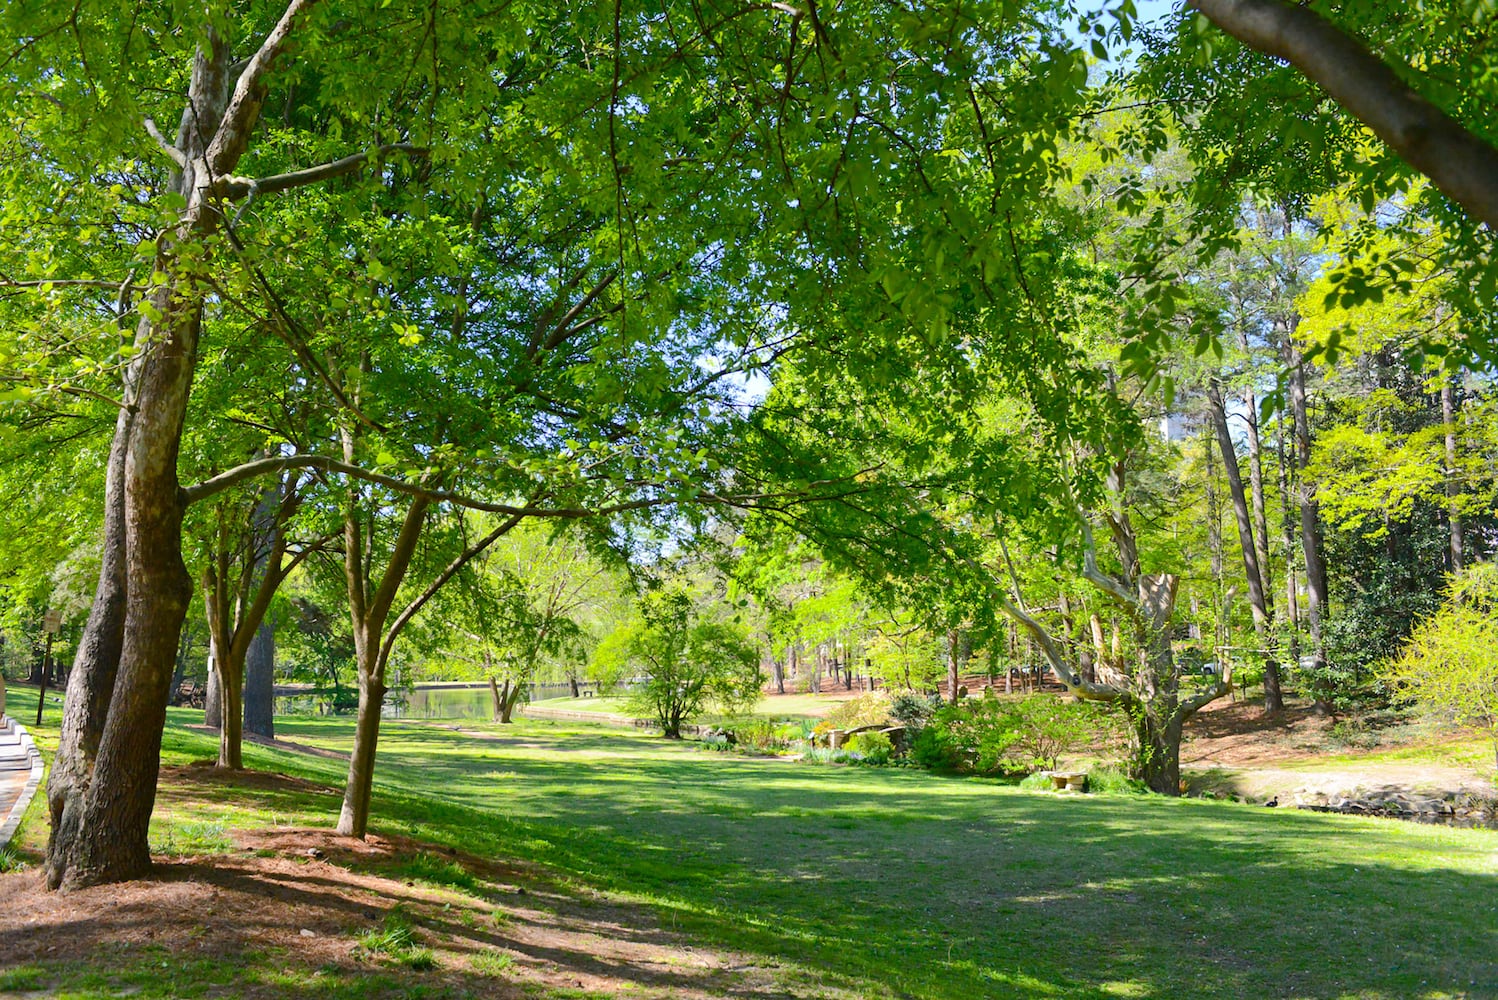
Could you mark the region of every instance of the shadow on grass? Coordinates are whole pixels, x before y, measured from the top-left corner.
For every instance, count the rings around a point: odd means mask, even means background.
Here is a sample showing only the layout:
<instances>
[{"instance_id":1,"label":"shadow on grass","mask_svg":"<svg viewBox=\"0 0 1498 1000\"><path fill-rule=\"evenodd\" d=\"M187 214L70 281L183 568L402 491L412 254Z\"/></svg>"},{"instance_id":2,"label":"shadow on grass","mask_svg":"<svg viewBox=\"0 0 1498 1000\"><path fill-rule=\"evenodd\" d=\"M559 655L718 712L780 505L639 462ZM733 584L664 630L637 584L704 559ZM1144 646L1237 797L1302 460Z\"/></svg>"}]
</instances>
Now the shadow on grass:
<instances>
[{"instance_id":1,"label":"shadow on grass","mask_svg":"<svg viewBox=\"0 0 1498 1000\"><path fill-rule=\"evenodd\" d=\"M554 736L532 727L505 746L448 732L392 732L381 753L403 819L438 828L463 821L401 793L428 787L436 797L494 817L493 852L521 854L571 872L579 881L654 901L680 925L716 944L794 961L805 969L911 996L1263 996L1341 997L1498 996L1498 837L1215 803L1124 797L1065 798L922 774L723 758L611 733Z\"/></svg>"},{"instance_id":2,"label":"shadow on grass","mask_svg":"<svg viewBox=\"0 0 1498 1000\"><path fill-rule=\"evenodd\" d=\"M385 727L376 790L374 828L468 853L461 867L509 912L513 930L487 929L469 948L504 947L535 968L576 967L585 982L612 967L615 986L734 995L971 998L1236 997L1498 998L1498 835L1213 803L1130 797L1059 797L920 773L792 764L712 755L629 732L529 723L493 737L405 723ZM255 747L251 762L324 787L200 784L190 795L163 788L164 801L180 810L286 816L299 822L333 822L343 775L334 763ZM699 945L744 956L743 971L692 974L604 956L604 948L677 948L683 934ZM277 727L298 739L336 748L348 745L349 720L316 720ZM519 863L533 892L523 906L504 896L503 879L474 858ZM459 874L420 875L406 856L383 871L474 893ZM314 996L353 996L352 981L328 971L305 991ZM207 752L204 738L170 729L168 747L181 760ZM504 995L466 980L453 980L455 994ZM435 932L457 939L463 922L435 916ZM520 938L547 928L572 928L573 939ZM590 888L612 893L607 902L589 900Z\"/></svg>"}]
</instances>

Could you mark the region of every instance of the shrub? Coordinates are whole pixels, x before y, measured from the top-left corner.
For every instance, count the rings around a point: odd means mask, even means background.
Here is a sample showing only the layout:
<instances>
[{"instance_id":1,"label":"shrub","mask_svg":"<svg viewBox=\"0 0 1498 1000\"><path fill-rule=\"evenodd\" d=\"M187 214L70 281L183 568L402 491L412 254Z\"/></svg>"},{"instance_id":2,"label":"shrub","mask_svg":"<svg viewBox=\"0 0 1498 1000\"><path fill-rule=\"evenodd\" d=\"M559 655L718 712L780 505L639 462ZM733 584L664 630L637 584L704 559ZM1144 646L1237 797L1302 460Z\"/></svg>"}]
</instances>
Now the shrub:
<instances>
[{"instance_id":1,"label":"shrub","mask_svg":"<svg viewBox=\"0 0 1498 1000\"><path fill-rule=\"evenodd\" d=\"M1097 766L1088 771L1088 790L1093 793L1136 794L1148 794L1149 790L1145 782L1129 777L1122 769L1112 766Z\"/></svg>"},{"instance_id":2,"label":"shrub","mask_svg":"<svg viewBox=\"0 0 1498 1000\"><path fill-rule=\"evenodd\" d=\"M840 748L835 750L825 747L811 746L805 750L802 759L809 762L826 764L837 763L848 763L854 760L852 753L846 749Z\"/></svg>"},{"instance_id":3,"label":"shrub","mask_svg":"<svg viewBox=\"0 0 1498 1000\"><path fill-rule=\"evenodd\" d=\"M876 691L856 696L843 702L827 715L825 722L829 724L829 728L840 729L852 729L870 725L881 725L887 723L891 716L891 699L887 691Z\"/></svg>"},{"instance_id":4,"label":"shrub","mask_svg":"<svg viewBox=\"0 0 1498 1000\"><path fill-rule=\"evenodd\" d=\"M1381 666L1379 675L1397 695L1415 704L1421 711L1484 730L1493 744L1494 758L1498 761L1498 566L1479 563L1452 577L1445 602L1438 612L1416 625L1400 657Z\"/></svg>"},{"instance_id":5,"label":"shrub","mask_svg":"<svg viewBox=\"0 0 1498 1000\"><path fill-rule=\"evenodd\" d=\"M1034 694L1015 702L996 698L970 699L940 708L913 741L910 756L916 763L931 768L988 774L1056 768L1060 758L1103 739L1116 737L1119 726L1107 708L1084 702L1068 702L1049 694Z\"/></svg>"},{"instance_id":6,"label":"shrub","mask_svg":"<svg viewBox=\"0 0 1498 1000\"><path fill-rule=\"evenodd\" d=\"M865 763L873 765L887 764L893 755L893 746L888 736L881 732L870 731L856 734L848 741L846 748L850 753L855 754Z\"/></svg>"},{"instance_id":7,"label":"shrub","mask_svg":"<svg viewBox=\"0 0 1498 1000\"><path fill-rule=\"evenodd\" d=\"M958 750L944 727L932 725L919 729L912 741L908 753L909 759L919 766L938 771L953 770L961 770L962 759Z\"/></svg>"},{"instance_id":8,"label":"shrub","mask_svg":"<svg viewBox=\"0 0 1498 1000\"><path fill-rule=\"evenodd\" d=\"M904 726L910 734L915 735L928 724L933 715L944 706L939 696L922 694L914 691L906 690L895 693L890 701L889 718L897 724Z\"/></svg>"}]
</instances>

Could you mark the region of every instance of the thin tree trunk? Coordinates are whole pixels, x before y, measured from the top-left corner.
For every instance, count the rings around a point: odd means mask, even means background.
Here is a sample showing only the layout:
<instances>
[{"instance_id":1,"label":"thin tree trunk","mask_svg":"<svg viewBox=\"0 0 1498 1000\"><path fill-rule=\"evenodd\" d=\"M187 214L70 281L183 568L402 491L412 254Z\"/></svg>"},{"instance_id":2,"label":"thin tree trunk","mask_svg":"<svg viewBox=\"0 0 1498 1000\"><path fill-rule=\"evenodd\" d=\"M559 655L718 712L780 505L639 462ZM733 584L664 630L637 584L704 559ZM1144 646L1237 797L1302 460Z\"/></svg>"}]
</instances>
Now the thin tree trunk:
<instances>
[{"instance_id":1,"label":"thin tree trunk","mask_svg":"<svg viewBox=\"0 0 1498 1000\"><path fill-rule=\"evenodd\" d=\"M1451 571L1456 572L1463 568L1464 560L1463 528L1458 499L1460 488L1458 480L1456 424L1457 413L1452 380L1449 376L1443 379L1440 393L1443 423L1445 427L1444 439L1445 453L1445 489L1448 505L1447 513L1449 534L1449 558Z\"/></svg>"},{"instance_id":2,"label":"thin tree trunk","mask_svg":"<svg viewBox=\"0 0 1498 1000\"><path fill-rule=\"evenodd\" d=\"M1288 333L1284 340L1289 378L1289 398L1293 422L1296 465L1299 477L1300 534L1307 582L1307 612L1317 679L1316 703L1318 711L1329 712L1330 706L1323 680L1326 664L1323 632L1323 620L1327 605L1327 580L1323 552L1322 533L1314 485L1306 475L1311 459L1311 444L1303 359Z\"/></svg>"},{"instance_id":3,"label":"thin tree trunk","mask_svg":"<svg viewBox=\"0 0 1498 1000\"><path fill-rule=\"evenodd\" d=\"M1210 567L1213 582L1214 650L1230 644L1228 632L1228 599L1225 594L1224 579L1224 549L1221 526L1221 506L1217 488L1216 458L1211 437L1209 436L1203 441L1206 473L1205 497L1207 510L1207 533ZM1117 658L1117 632L1114 637L1114 657Z\"/></svg>"},{"instance_id":4,"label":"thin tree trunk","mask_svg":"<svg viewBox=\"0 0 1498 1000\"><path fill-rule=\"evenodd\" d=\"M1291 657L1297 664L1300 653L1300 619L1295 554L1296 549L1294 528L1295 516L1292 508L1289 461L1285 444L1284 421L1282 416L1276 426L1276 445L1278 464L1278 484L1282 506L1280 521L1281 531L1281 542L1285 557L1286 603Z\"/></svg>"},{"instance_id":5,"label":"thin tree trunk","mask_svg":"<svg viewBox=\"0 0 1498 1000\"><path fill-rule=\"evenodd\" d=\"M1208 386L1208 398L1213 422L1222 456L1238 533L1256 633L1261 651L1265 657L1265 712L1278 713L1283 707L1278 674L1272 616L1268 606L1247 499L1238 465L1238 457L1231 436L1222 395L1216 381L1212 379Z\"/></svg>"},{"instance_id":6,"label":"thin tree trunk","mask_svg":"<svg viewBox=\"0 0 1498 1000\"><path fill-rule=\"evenodd\" d=\"M1272 566L1272 555L1269 538L1263 473L1262 446L1256 401L1252 389L1245 389L1243 399L1247 412L1247 436L1250 479L1250 494L1254 526L1255 543L1266 609L1270 620L1274 617Z\"/></svg>"},{"instance_id":7,"label":"thin tree trunk","mask_svg":"<svg viewBox=\"0 0 1498 1000\"><path fill-rule=\"evenodd\" d=\"M204 702L204 726L221 731L223 714L222 703L222 681L219 664L220 657L217 651L217 643L210 628L209 646Z\"/></svg>"}]
</instances>

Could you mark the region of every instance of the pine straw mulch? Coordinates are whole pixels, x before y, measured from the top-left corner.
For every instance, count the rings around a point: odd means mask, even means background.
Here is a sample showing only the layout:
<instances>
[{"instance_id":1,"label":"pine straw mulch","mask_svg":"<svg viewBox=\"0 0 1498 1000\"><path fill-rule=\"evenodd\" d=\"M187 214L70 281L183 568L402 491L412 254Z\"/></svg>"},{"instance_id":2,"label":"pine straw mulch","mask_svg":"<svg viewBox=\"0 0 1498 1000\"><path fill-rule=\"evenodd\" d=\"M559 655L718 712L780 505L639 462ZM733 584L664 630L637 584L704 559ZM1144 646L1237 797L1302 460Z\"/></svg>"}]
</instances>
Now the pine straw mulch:
<instances>
[{"instance_id":1,"label":"pine straw mulch","mask_svg":"<svg viewBox=\"0 0 1498 1000\"><path fill-rule=\"evenodd\" d=\"M539 869L503 864L396 835L371 835L362 842L321 829L283 828L232 832L236 851L206 857L159 858L149 878L61 893L47 892L39 868L0 876L0 970L35 966L62 979L84 967L107 974L139 960L143 953L183 968L205 957L228 963L237 970L232 988L207 988L207 996L285 997L285 975L319 976L348 987L367 979L358 996L403 996L413 983L425 984L431 995L513 997L586 989L590 994L693 998L789 996L775 972L744 956L694 947L690 941L661 927L655 910L555 882ZM387 914L398 905L414 927L415 944L432 949L436 968L418 972L397 967L391 957L361 950L359 935L382 929ZM278 775L243 771L233 779L262 788L304 792L308 783ZM405 876L415 860L417 868L456 873L459 888ZM163 785L190 782L207 769L177 768L163 774Z\"/></svg>"}]
</instances>

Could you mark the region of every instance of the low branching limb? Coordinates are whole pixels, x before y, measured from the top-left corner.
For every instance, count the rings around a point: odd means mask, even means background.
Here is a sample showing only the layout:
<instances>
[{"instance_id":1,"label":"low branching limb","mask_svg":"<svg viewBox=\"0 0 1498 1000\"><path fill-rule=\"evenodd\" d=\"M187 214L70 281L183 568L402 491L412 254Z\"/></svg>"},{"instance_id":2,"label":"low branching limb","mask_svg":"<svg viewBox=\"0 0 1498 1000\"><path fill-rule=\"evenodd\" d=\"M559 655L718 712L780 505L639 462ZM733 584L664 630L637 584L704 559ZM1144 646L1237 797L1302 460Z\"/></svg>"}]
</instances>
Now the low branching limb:
<instances>
[{"instance_id":1,"label":"low branching limb","mask_svg":"<svg viewBox=\"0 0 1498 1000\"><path fill-rule=\"evenodd\" d=\"M219 177L214 191L218 196L232 200L263 194L275 193L313 184L355 172L372 159L378 159L395 152L418 157L427 155L430 150L413 144L399 143L380 146L372 152L361 152L315 166L261 178L252 178L233 175Z\"/></svg>"},{"instance_id":2,"label":"low branching limb","mask_svg":"<svg viewBox=\"0 0 1498 1000\"><path fill-rule=\"evenodd\" d=\"M185 170L189 164L186 155L166 138L152 118L146 117L143 123L146 131L163 153L175 163L179 169Z\"/></svg>"}]
</instances>

